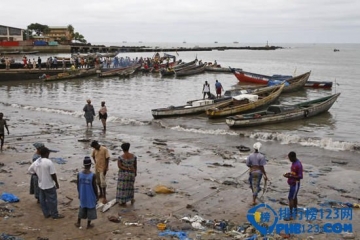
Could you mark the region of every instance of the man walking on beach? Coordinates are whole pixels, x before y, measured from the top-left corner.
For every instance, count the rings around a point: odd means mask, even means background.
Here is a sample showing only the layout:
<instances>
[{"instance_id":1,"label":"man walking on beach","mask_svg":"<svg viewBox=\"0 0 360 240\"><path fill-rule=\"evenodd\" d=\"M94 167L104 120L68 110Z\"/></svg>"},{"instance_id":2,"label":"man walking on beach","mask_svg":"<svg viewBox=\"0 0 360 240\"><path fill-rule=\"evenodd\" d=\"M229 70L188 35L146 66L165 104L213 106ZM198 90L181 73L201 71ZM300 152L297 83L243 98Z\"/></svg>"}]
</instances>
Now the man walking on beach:
<instances>
[{"instance_id":1,"label":"man walking on beach","mask_svg":"<svg viewBox=\"0 0 360 240\"><path fill-rule=\"evenodd\" d=\"M221 98L221 94L222 90L224 90L221 83L216 80L215 86L216 92L216 96L217 98Z\"/></svg>"},{"instance_id":2,"label":"man walking on beach","mask_svg":"<svg viewBox=\"0 0 360 240\"><path fill-rule=\"evenodd\" d=\"M291 172L284 174L284 178L285 177L289 179L287 181L290 187L288 198L289 200L289 205L290 213L289 218L283 219L286 220L293 220L293 213L294 215L293 209L295 209L295 215L298 203L297 195L300 187L300 180L303 179L303 170L302 163L297 159L296 154L295 152L291 151L288 155L289 160L292 162L291 168Z\"/></svg>"},{"instance_id":3,"label":"man walking on beach","mask_svg":"<svg viewBox=\"0 0 360 240\"><path fill-rule=\"evenodd\" d=\"M83 161L84 170L78 173L77 178L77 188L80 202L80 206L78 216L78 220L75 224L76 228L81 226L81 219L87 219L87 229L92 228L94 225L90 221L97 219L96 205L98 198L98 193L96 183L96 179L95 174L91 172L91 157L86 156Z\"/></svg>"},{"instance_id":4,"label":"man walking on beach","mask_svg":"<svg viewBox=\"0 0 360 240\"><path fill-rule=\"evenodd\" d=\"M261 144L260 142L256 142L253 146L254 150L254 153L250 154L247 159L246 164L250 169L249 178L250 187L252 191L253 196L251 205L254 206L257 204L256 202L258 194L261 190L260 184L263 176L264 176L264 180L267 181L267 177L264 166L266 165L266 159L264 155L259 152L260 146L261 148Z\"/></svg>"},{"instance_id":5,"label":"man walking on beach","mask_svg":"<svg viewBox=\"0 0 360 240\"><path fill-rule=\"evenodd\" d=\"M94 148L92 154L92 158L94 159L95 165L96 182L98 186L100 191L100 195L99 198L103 198L103 201L104 205L107 201L106 196L106 186L107 186L105 177L108 170L109 161L110 157L108 149L106 147L102 146L95 140L91 142L91 147Z\"/></svg>"},{"instance_id":6,"label":"man walking on beach","mask_svg":"<svg viewBox=\"0 0 360 240\"><path fill-rule=\"evenodd\" d=\"M3 119L3 113L0 113L0 134L1 146L0 151L3 151L3 148L5 136L5 127L9 136L9 130L5 119Z\"/></svg>"},{"instance_id":7,"label":"man walking on beach","mask_svg":"<svg viewBox=\"0 0 360 240\"><path fill-rule=\"evenodd\" d=\"M32 163L28 170L28 172L32 174L36 174L38 178L39 191L39 195L40 203L43 214L46 218L52 217L54 219L59 219L65 217L58 213L57 202L57 190L59 186L57 179L56 171L53 163L49 158L50 150L45 147L41 147L40 152L41 158L37 159L36 161Z\"/></svg>"}]
</instances>

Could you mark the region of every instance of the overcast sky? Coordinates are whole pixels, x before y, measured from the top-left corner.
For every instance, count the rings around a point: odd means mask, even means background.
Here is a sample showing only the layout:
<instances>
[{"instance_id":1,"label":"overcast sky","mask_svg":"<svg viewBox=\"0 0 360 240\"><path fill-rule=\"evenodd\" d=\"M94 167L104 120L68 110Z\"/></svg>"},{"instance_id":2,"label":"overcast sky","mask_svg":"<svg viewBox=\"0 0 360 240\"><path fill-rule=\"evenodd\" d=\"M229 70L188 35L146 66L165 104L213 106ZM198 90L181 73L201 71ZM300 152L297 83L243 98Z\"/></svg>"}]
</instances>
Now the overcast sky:
<instances>
[{"instance_id":1,"label":"overcast sky","mask_svg":"<svg viewBox=\"0 0 360 240\"><path fill-rule=\"evenodd\" d=\"M220 43L230 43L234 41L241 43L284 43L360 43L360 0L205 0L176 0L170 1L148 0L71 0L54 1L36 0L17 0L15 2L0 0L1 19L0 24L24 29L32 23L38 23L50 26L66 26L70 24L91 43L106 42L172 42L177 43L185 41L196 43L212 43L216 40Z\"/></svg>"}]
</instances>

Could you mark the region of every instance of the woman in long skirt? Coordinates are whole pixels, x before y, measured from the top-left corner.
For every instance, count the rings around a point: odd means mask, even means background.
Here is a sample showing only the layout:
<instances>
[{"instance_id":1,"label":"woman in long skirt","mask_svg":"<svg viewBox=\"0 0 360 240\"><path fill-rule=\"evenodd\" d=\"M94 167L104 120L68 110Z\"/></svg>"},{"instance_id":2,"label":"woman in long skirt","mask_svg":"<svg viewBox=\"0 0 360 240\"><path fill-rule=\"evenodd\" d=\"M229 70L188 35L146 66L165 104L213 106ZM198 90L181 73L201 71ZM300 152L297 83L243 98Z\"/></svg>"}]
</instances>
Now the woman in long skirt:
<instances>
[{"instance_id":1,"label":"woman in long skirt","mask_svg":"<svg viewBox=\"0 0 360 240\"><path fill-rule=\"evenodd\" d=\"M86 104L83 109L84 113L84 116L86 120L87 127L89 126L89 122L91 127L92 127L92 123L94 119L95 113L95 111L90 99L88 99Z\"/></svg>"},{"instance_id":2,"label":"woman in long skirt","mask_svg":"<svg viewBox=\"0 0 360 240\"><path fill-rule=\"evenodd\" d=\"M130 143L123 143L121 146L123 153L118 159L118 166L119 170L118 175L117 191L116 198L117 202L122 206L125 206L127 202L131 202L132 205L135 201L134 196L134 188L135 178L137 174L137 157L133 154L129 152Z\"/></svg>"}]
</instances>

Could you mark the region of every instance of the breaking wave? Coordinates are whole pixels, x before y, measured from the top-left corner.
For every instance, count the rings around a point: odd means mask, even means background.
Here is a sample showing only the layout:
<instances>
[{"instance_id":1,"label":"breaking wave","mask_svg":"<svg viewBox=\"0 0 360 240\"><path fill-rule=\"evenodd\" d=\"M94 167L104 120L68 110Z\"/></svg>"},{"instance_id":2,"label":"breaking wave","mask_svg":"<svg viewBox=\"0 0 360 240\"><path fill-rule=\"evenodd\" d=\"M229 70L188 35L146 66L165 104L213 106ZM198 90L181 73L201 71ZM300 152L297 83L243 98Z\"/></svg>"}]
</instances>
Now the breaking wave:
<instances>
[{"instance_id":1,"label":"breaking wave","mask_svg":"<svg viewBox=\"0 0 360 240\"><path fill-rule=\"evenodd\" d=\"M166 126L160 121L156 123L159 123L161 127L176 131L190 132L199 134L220 135L232 135L230 136L238 135L263 141L276 141L282 144L299 144L303 146L309 146L321 148L329 150L338 151L360 151L360 144L351 142L340 141L336 141L331 138L321 138L303 137L299 135L285 133L275 132L241 132L241 133L230 130L218 129L207 129L187 128L183 126Z\"/></svg>"},{"instance_id":2,"label":"breaking wave","mask_svg":"<svg viewBox=\"0 0 360 240\"><path fill-rule=\"evenodd\" d=\"M17 104L2 103L3 105L21 109L24 109L32 111L44 112L49 113L53 113L72 116L78 118L82 118L85 114L81 111L76 111L63 109L59 109L43 107L38 107L29 105ZM117 117L115 116L109 116L107 120L107 122L115 122L119 124L120 125L134 125L138 126L149 125L152 123L148 121L141 121L133 119ZM95 116L95 118L97 117L99 116Z\"/></svg>"}]
</instances>

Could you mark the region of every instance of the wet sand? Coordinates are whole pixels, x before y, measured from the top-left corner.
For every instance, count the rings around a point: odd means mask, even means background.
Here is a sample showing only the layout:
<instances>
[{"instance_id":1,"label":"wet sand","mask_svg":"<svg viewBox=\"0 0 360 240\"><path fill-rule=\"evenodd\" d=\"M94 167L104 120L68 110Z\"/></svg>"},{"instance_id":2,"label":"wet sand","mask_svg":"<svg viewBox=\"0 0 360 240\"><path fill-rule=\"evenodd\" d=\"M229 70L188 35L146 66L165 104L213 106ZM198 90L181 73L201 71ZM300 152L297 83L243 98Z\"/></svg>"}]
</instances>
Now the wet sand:
<instances>
[{"instance_id":1,"label":"wet sand","mask_svg":"<svg viewBox=\"0 0 360 240\"><path fill-rule=\"evenodd\" d=\"M207 220L224 219L230 222L234 228L247 222L246 216L251 200L251 194L248 186L245 160L250 152L240 153L234 146L242 144L251 147L255 140L241 137L241 143L235 142L229 147L200 136L198 141L189 142L187 136L194 133L167 133L155 126L132 126L110 127L104 135L98 125L91 129L59 130L57 126L50 124L44 129L22 137L11 137L6 139L4 152L0 153L0 162L4 164L0 169L1 192L11 192L20 198L20 202L4 204L14 210L1 215L0 232L18 236L24 239L35 239L39 237L53 239L170 239L170 237L159 237L156 222L168 220L168 226L174 229L189 229L187 237L192 238L201 233L202 239L233 239L223 233L209 229L203 231L192 229L190 225L179 220L184 217L198 215ZM82 159L91 153L90 142L78 142L78 139L97 139L110 150L111 158L109 171L107 176L108 188L108 200L115 198L117 178L116 157L121 154L120 147L121 143L126 141L131 143L130 151L138 156L138 175L136 179L135 205L123 207L116 205L104 214L98 209L98 219L94 221L95 228L86 230L86 221L82 220L82 230L73 226L77 219L78 203L76 186L73 182L76 178L76 174L82 167ZM332 200L336 201L356 203L360 194L358 186L358 170L352 166L331 163L330 155L335 159L346 158L346 153L326 152L326 164L317 162L320 152L310 156L308 148L296 147L300 159L304 158L304 178L299 194L299 207L320 207L319 204ZM49 155L66 159L66 164L55 164L59 181L58 200L59 211L66 218L57 220L45 219L33 195L29 194L30 175L26 173L34 151L32 144L37 141L44 142L46 146L60 152ZM293 146L283 146L272 143L262 143L268 160L266 170L271 181L262 199L266 203L276 210L284 208L287 201L288 186L282 174L289 171L290 163L285 157ZM157 194L151 197L146 194L158 184L174 188L176 192L171 194ZM310 235L317 239L340 239L338 234L303 234L292 238L301 240ZM359 232L360 209L353 209L353 230ZM121 223L113 223L108 220L109 216L121 216ZM128 226L124 223L139 223L141 226ZM234 185L224 185L224 181ZM154 138L156 130L159 134ZM142 128L146 129L140 134Z\"/></svg>"}]
</instances>

